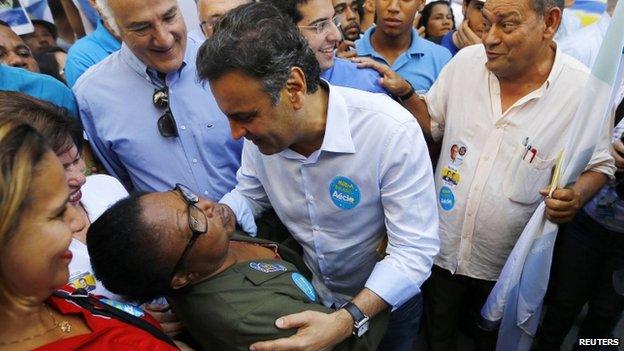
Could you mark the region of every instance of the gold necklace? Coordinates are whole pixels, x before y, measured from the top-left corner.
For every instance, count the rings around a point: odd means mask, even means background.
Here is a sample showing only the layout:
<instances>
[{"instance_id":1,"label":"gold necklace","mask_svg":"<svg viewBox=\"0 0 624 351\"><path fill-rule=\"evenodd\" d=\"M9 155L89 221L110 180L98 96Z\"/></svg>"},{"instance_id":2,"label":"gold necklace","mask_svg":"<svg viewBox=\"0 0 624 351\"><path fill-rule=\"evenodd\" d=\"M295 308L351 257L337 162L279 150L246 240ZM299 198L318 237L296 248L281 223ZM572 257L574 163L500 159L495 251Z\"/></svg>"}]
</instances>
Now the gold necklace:
<instances>
[{"instance_id":1,"label":"gold necklace","mask_svg":"<svg viewBox=\"0 0 624 351\"><path fill-rule=\"evenodd\" d=\"M35 339L51 332L58 328L64 333L70 333L72 329L71 323L69 321L65 320L58 322L54 316L52 312L48 306L44 304L44 306L48 312L49 315L52 320L53 326L50 328L40 333L20 339L7 342L0 341L0 345L3 346L21 343L26 341Z\"/></svg>"}]
</instances>

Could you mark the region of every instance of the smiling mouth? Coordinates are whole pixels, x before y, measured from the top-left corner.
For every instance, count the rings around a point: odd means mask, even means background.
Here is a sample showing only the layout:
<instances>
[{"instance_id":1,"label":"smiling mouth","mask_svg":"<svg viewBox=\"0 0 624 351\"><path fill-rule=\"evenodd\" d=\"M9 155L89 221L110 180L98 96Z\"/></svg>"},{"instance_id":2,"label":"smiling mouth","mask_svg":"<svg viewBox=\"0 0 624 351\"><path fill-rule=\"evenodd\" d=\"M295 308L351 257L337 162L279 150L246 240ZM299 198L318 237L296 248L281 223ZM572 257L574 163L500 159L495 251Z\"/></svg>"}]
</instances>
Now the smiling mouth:
<instances>
[{"instance_id":1,"label":"smiling mouth","mask_svg":"<svg viewBox=\"0 0 624 351\"><path fill-rule=\"evenodd\" d=\"M80 189L79 189L74 192L70 194L69 198L69 202L75 205L76 204L81 200L82 194Z\"/></svg>"}]
</instances>

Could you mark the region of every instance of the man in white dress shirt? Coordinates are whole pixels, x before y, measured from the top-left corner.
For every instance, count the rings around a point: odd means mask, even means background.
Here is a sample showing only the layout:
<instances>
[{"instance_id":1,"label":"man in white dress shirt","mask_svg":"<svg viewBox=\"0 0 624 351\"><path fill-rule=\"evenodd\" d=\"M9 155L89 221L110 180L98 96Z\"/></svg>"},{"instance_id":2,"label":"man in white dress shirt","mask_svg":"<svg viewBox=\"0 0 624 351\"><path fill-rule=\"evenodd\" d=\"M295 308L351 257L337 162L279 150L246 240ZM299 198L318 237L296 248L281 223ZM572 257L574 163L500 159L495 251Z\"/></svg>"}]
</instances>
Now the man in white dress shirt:
<instances>
[{"instance_id":1,"label":"man in white dress shirt","mask_svg":"<svg viewBox=\"0 0 624 351\"><path fill-rule=\"evenodd\" d=\"M272 207L303 249L305 262L314 274L313 284L322 302L328 306L344 307L331 314L318 313L309 311L280 318L275 322L279 328L299 328L294 337L253 344L251 350L329 349L352 333L365 333L366 318L388 308L392 309L390 326L380 348L386 350L406 350L413 346L421 311L420 284L429 276L432 259L438 250L437 217L431 167L422 133L412 115L387 96L330 85L319 78L320 68L313 52L297 28L269 3L242 5L221 19L210 41L206 42L198 57L199 78L208 80L219 106L229 119L233 138L246 138L237 188L220 200L232 208L240 224L248 231L254 231L253 217ZM378 249L387 233L388 242L385 253Z\"/></svg>"}]
</instances>

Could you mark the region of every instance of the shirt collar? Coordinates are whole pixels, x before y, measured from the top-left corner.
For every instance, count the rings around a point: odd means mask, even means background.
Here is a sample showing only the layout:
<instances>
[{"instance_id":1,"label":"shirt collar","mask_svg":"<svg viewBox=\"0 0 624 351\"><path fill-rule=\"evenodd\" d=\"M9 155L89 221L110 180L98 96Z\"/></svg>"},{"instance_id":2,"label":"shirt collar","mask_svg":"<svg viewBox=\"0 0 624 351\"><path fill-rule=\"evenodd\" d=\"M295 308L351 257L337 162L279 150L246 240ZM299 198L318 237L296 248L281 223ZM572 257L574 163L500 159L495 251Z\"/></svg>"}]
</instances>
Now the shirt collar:
<instances>
[{"instance_id":1,"label":"shirt collar","mask_svg":"<svg viewBox=\"0 0 624 351\"><path fill-rule=\"evenodd\" d=\"M155 76L156 78L156 73L153 69L148 67L137 57L134 54L125 43L122 43L121 49L120 51L121 57L138 75L150 82L156 83ZM193 62L192 47L192 40L187 39L185 57L180 67L177 71L178 76L189 62ZM171 73L167 74L168 77Z\"/></svg>"},{"instance_id":2,"label":"shirt collar","mask_svg":"<svg viewBox=\"0 0 624 351\"><path fill-rule=\"evenodd\" d=\"M105 26L102 20L99 20L96 30L93 33L93 37L97 42L101 44L106 51L110 53L117 51L121 48L121 42L116 39L108 30Z\"/></svg>"},{"instance_id":3,"label":"shirt collar","mask_svg":"<svg viewBox=\"0 0 624 351\"><path fill-rule=\"evenodd\" d=\"M383 58L380 54L376 52L372 45L372 35L376 29L374 25L365 32L360 40L362 44L358 48L358 54L362 56L371 56L376 57ZM421 39L417 32L413 27L411 30L411 36L412 40L410 45L406 51L407 55L411 57L415 55L423 55L425 52L421 41L426 39Z\"/></svg>"},{"instance_id":4,"label":"shirt collar","mask_svg":"<svg viewBox=\"0 0 624 351\"><path fill-rule=\"evenodd\" d=\"M329 93L326 124L323 142L320 149L323 151L339 153L355 153L355 148L352 137L349 121L349 112L344 98L328 83L322 80L322 85L326 85L329 89Z\"/></svg>"},{"instance_id":5,"label":"shirt collar","mask_svg":"<svg viewBox=\"0 0 624 351\"><path fill-rule=\"evenodd\" d=\"M348 110L345 102L341 95L335 92L330 84L322 78L320 90L324 87L329 89L327 112L325 131L322 144L319 150L312 153L307 159L306 163L315 163L322 152L347 153L355 153L355 148L352 138L349 123ZM294 159L305 160L306 158L289 148L278 153L283 157L290 159Z\"/></svg>"}]
</instances>

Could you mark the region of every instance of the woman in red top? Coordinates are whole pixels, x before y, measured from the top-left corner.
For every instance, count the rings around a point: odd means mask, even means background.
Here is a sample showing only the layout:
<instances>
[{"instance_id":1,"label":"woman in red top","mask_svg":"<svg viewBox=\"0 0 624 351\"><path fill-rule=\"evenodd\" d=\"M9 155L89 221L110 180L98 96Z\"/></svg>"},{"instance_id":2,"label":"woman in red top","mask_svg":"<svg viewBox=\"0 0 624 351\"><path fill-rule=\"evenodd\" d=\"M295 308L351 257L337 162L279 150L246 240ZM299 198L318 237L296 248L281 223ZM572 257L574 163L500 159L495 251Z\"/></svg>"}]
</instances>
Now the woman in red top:
<instances>
[{"instance_id":1,"label":"woman in red top","mask_svg":"<svg viewBox=\"0 0 624 351\"><path fill-rule=\"evenodd\" d=\"M5 351L38 349L45 350L176 350L169 340L157 338L158 333L134 326L112 317L90 312L63 298L52 296L54 291L64 286L68 280L68 265L73 255L68 249L75 226L83 225L74 207L68 205L68 190L62 165L41 135L28 125L6 116L0 116L0 349Z\"/></svg>"}]
</instances>

